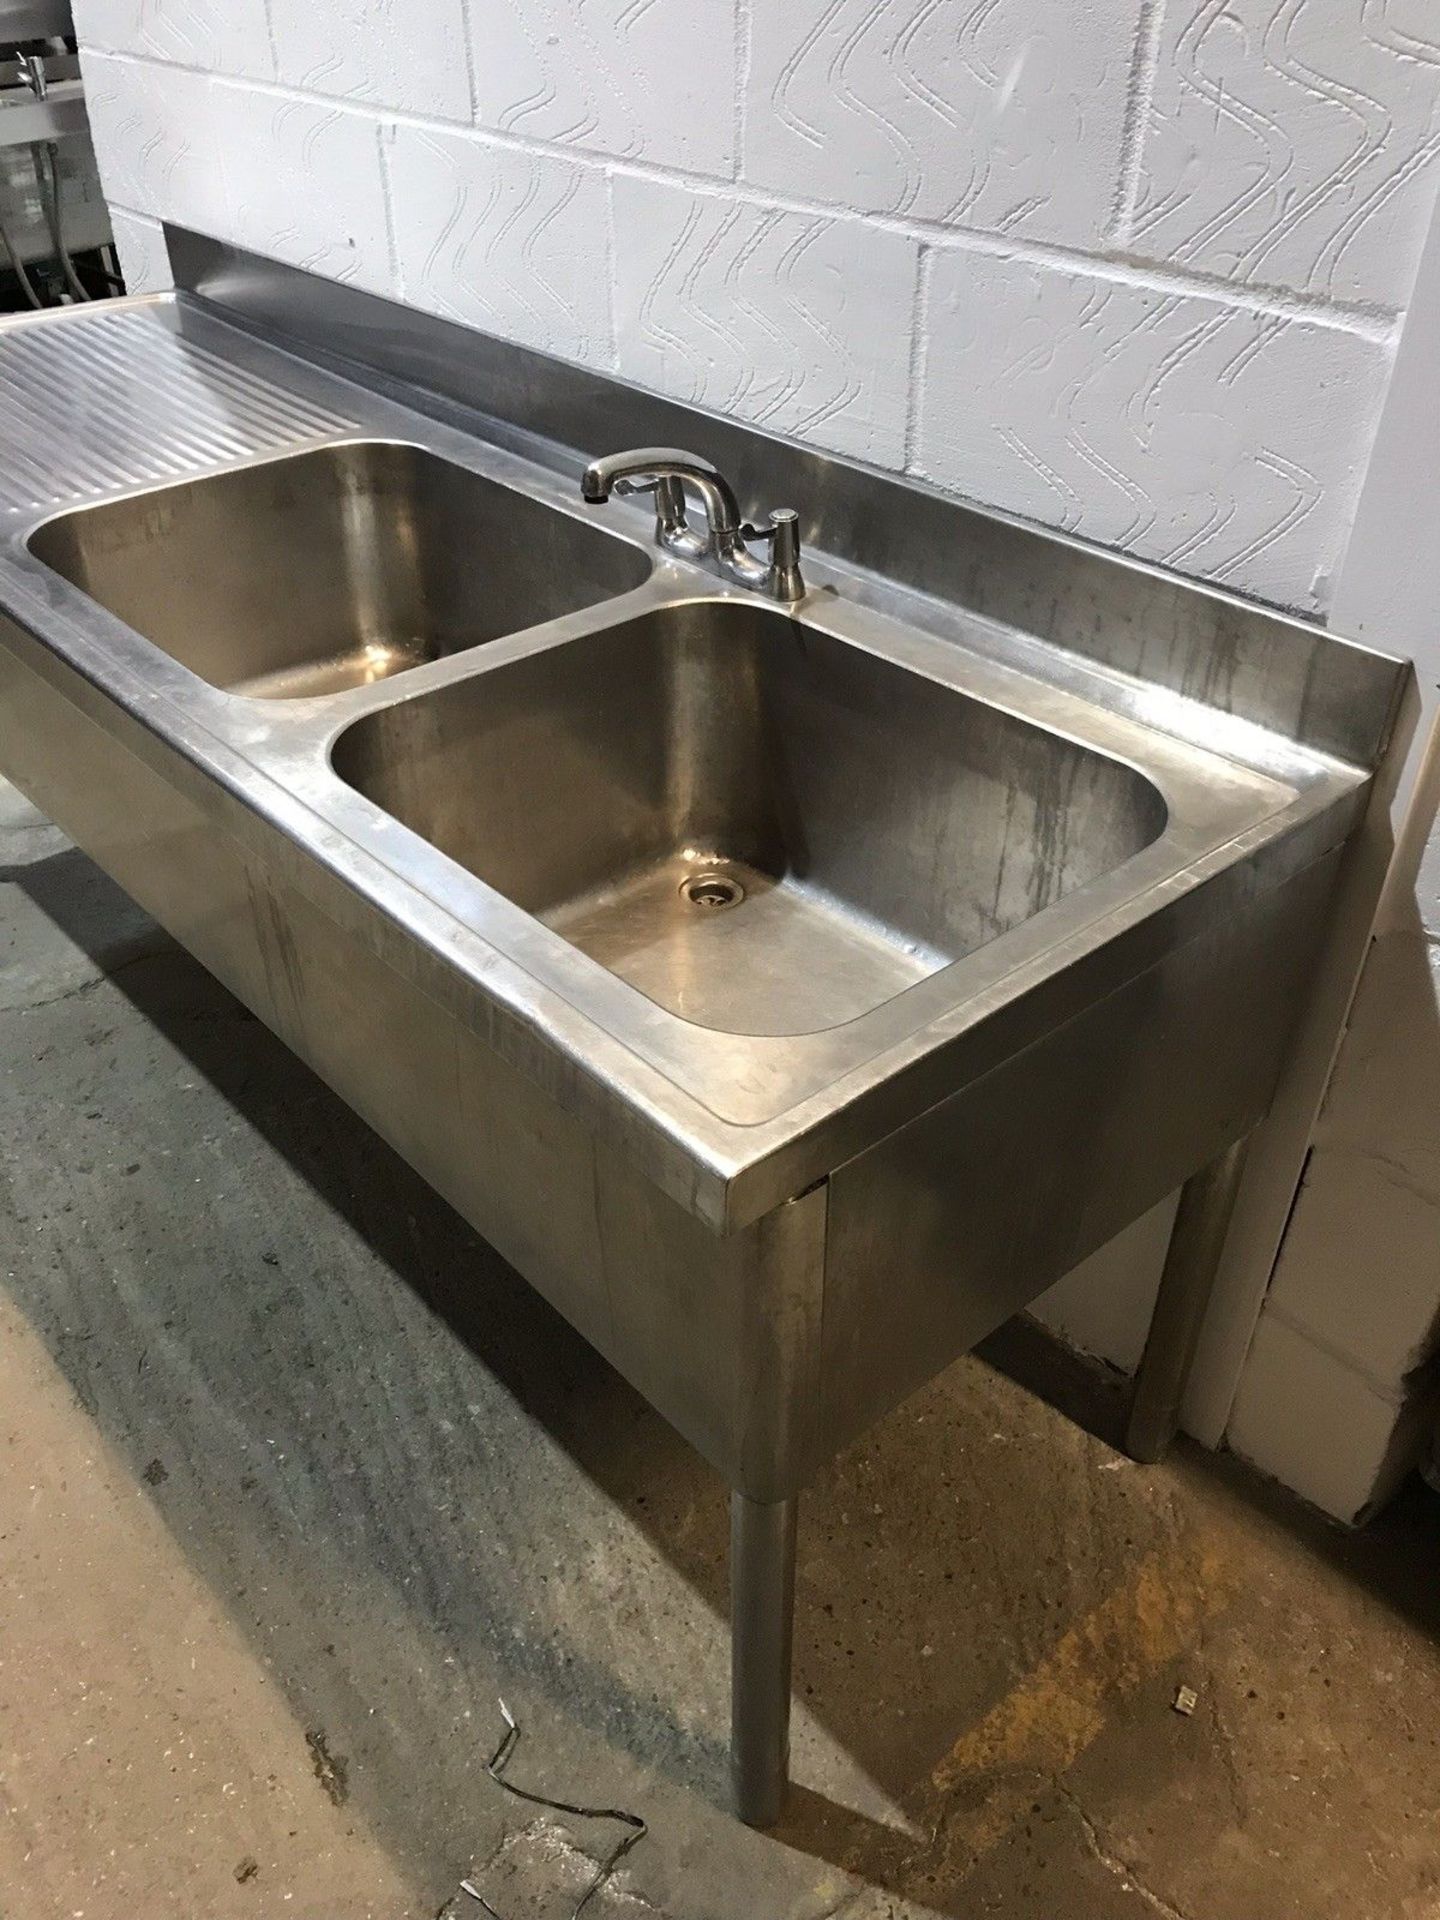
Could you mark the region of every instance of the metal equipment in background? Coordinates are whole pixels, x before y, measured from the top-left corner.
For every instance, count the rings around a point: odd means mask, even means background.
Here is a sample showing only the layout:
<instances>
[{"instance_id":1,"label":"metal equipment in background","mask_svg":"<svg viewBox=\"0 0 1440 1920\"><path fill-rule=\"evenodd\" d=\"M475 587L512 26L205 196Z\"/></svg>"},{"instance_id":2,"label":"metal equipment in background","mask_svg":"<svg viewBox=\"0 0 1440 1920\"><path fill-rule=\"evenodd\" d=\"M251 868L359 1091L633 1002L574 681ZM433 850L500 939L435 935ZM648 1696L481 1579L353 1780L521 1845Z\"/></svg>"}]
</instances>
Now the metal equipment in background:
<instances>
[{"instance_id":1,"label":"metal equipment in background","mask_svg":"<svg viewBox=\"0 0 1440 1920\"><path fill-rule=\"evenodd\" d=\"M87 301L124 290L114 253L110 224L96 169L68 0L0 0L0 311L21 311Z\"/></svg>"}]
</instances>

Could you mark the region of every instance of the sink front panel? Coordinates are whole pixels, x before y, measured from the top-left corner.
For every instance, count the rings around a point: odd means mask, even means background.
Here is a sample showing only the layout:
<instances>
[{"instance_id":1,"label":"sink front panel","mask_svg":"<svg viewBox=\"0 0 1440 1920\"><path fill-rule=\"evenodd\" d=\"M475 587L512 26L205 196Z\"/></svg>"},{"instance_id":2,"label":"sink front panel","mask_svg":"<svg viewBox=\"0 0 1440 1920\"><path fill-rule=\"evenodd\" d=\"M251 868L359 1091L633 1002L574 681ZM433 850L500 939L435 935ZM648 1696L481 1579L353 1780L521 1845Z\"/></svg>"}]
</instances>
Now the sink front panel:
<instances>
[{"instance_id":1,"label":"sink front panel","mask_svg":"<svg viewBox=\"0 0 1440 1920\"><path fill-rule=\"evenodd\" d=\"M1158 789L1132 768L764 606L706 600L663 609L367 715L339 738L335 770L368 799L667 1010L701 1026L750 1035L821 1031L857 1018L1126 860L1160 835L1167 815Z\"/></svg>"},{"instance_id":2,"label":"sink front panel","mask_svg":"<svg viewBox=\"0 0 1440 1920\"><path fill-rule=\"evenodd\" d=\"M421 662L457 652L625 592L649 578L649 558L621 539L413 445L375 441L340 443L64 514L38 528L28 543L35 556L201 678L233 692L271 698L323 695L380 680Z\"/></svg>"}]
</instances>

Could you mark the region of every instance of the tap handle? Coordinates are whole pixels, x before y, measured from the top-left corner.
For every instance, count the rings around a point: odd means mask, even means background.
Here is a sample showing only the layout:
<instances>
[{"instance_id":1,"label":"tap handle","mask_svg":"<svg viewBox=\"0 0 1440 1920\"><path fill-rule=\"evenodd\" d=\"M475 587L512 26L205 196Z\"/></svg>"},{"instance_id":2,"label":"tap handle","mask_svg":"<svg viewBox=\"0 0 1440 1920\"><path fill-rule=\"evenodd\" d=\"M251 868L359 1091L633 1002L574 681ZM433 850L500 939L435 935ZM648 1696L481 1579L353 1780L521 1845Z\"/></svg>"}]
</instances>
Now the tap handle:
<instances>
[{"instance_id":1,"label":"tap handle","mask_svg":"<svg viewBox=\"0 0 1440 1920\"><path fill-rule=\"evenodd\" d=\"M674 547L681 540L689 537L689 527L683 483L672 474L619 479L615 484L614 492L635 495L651 493L655 496L657 537L663 545Z\"/></svg>"},{"instance_id":2,"label":"tap handle","mask_svg":"<svg viewBox=\"0 0 1440 1920\"><path fill-rule=\"evenodd\" d=\"M767 515L768 525L762 528L748 522L740 528L741 536L748 540L771 541L780 540L784 545L792 541L798 544L798 528L799 516L796 510L789 508L777 508Z\"/></svg>"},{"instance_id":3,"label":"tap handle","mask_svg":"<svg viewBox=\"0 0 1440 1920\"><path fill-rule=\"evenodd\" d=\"M778 573L798 566L800 555L799 516L795 509L781 508L770 512L767 538L771 540L772 563Z\"/></svg>"},{"instance_id":4,"label":"tap handle","mask_svg":"<svg viewBox=\"0 0 1440 1920\"><path fill-rule=\"evenodd\" d=\"M799 563L801 549L798 512L790 508L778 508L768 515L769 526L760 529L748 523L741 528L741 539L749 541L762 541L770 544L771 577L775 597L788 601L799 600L805 591Z\"/></svg>"}]
</instances>

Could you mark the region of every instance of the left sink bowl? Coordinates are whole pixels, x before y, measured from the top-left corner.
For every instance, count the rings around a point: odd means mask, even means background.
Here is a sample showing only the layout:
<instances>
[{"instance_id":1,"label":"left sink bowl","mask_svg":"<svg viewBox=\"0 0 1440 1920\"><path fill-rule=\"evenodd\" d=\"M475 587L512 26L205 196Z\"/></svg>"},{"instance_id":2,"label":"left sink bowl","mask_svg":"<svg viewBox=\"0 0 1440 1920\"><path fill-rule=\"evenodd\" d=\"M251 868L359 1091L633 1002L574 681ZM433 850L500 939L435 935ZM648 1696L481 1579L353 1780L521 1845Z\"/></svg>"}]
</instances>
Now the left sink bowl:
<instances>
[{"instance_id":1,"label":"left sink bowl","mask_svg":"<svg viewBox=\"0 0 1440 1920\"><path fill-rule=\"evenodd\" d=\"M646 554L606 531L417 446L392 441L340 442L62 514L38 527L27 542L34 556L203 680L232 693L271 699L312 697L354 688L609 599L643 584L652 569Z\"/></svg>"}]
</instances>

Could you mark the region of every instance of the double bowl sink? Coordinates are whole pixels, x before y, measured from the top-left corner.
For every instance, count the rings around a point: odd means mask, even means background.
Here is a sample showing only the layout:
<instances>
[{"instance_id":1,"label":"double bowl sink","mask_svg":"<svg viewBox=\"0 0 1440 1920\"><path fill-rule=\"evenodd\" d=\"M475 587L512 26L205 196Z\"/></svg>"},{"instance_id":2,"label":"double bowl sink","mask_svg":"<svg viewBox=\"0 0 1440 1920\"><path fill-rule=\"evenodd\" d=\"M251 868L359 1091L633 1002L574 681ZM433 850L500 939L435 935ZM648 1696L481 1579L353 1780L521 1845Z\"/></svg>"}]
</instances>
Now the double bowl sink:
<instances>
[{"instance_id":1,"label":"double bowl sink","mask_svg":"<svg viewBox=\"0 0 1440 1920\"><path fill-rule=\"evenodd\" d=\"M412 444L355 439L60 514L30 534L30 553L186 671L236 703L267 702L260 757L309 755L317 782L329 771L386 823L416 837L440 894L467 875L676 1019L716 1033L757 1038L818 1035L860 1020L1131 861L1165 834L1171 808L1155 778L1079 733L1058 731L964 688L936 642L925 660L910 646L890 655L850 639L834 592L799 616L695 577L682 599L643 545ZM1226 787L1245 786L1242 808L1199 805L1222 833L1276 804L1279 788L1226 768Z\"/></svg>"},{"instance_id":2,"label":"double bowl sink","mask_svg":"<svg viewBox=\"0 0 1440 1920\"><path fill-rule=\"evenodd\" d=\"M30 358L40 375L13 424L9 502L0 484L0 766L407 1158L719 1469L732 1487L735 1800L746 1819L773 1820L784 1788L796 1495L842 1445L1253 1128L1266 1112L1324 932L1337 863L1361 816L1401 691L1401 668L1284 621L768 442L747 449L815 480L832 525L846 500L893 516L874 544L909 537L914 566L946 569L973 595L933 595L835 552L806 554L804 600L784 609L658 546L640 505L582 506L579 454L424 408L278 351L183 297L0 330L0 417ZM656 405L615 388L611 418ZM159 366L174 418L154 425ZM537 393L563 377L537 361Z\"/></svg>"}]
</instances>

